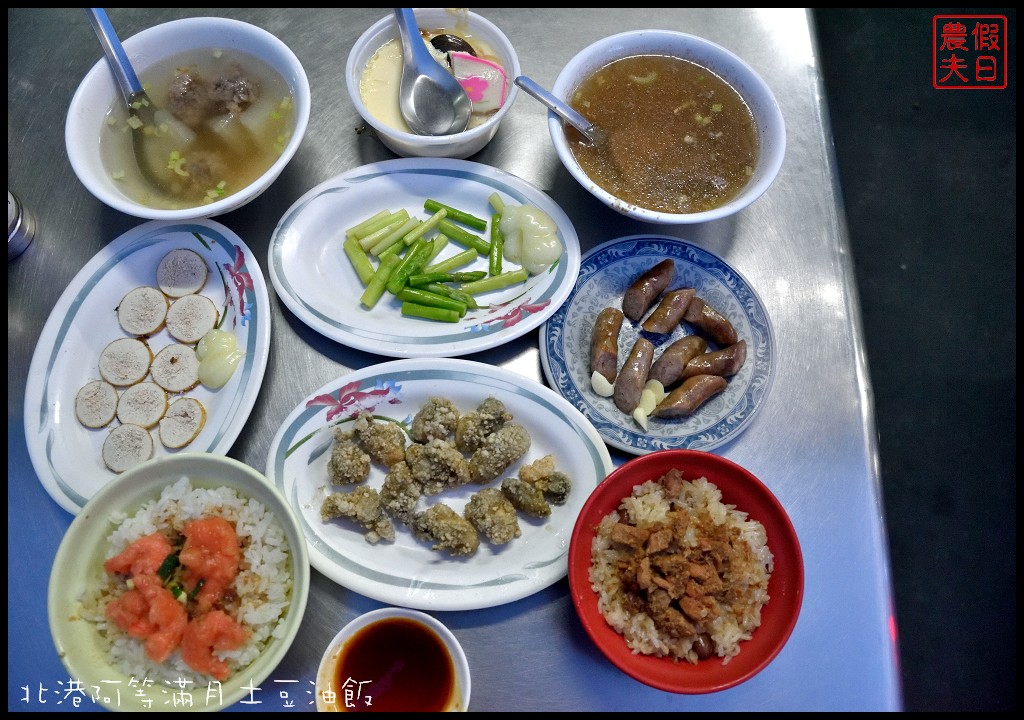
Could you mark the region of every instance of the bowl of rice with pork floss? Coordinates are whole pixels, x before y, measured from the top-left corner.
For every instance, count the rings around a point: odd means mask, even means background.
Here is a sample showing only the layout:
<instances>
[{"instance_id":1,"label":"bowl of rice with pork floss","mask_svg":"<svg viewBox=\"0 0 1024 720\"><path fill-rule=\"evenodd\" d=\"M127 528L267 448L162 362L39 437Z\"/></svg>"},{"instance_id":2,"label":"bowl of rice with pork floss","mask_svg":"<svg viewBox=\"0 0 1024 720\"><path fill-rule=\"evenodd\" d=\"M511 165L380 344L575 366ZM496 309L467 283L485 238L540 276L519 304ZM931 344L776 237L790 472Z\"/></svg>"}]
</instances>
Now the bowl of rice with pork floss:
<instances>
[{"instance_id":1,"label":"bowl of rice with pork floss","mask_svg":"<svg viewBox=\"0 0 1024 720\"><path fill-rule=\"evenodd\" d=\"M48 591L48 617L55 647L71 678L90 688L101 688L97 702L112 710L221 710L241 701L277 667L295 638L306 607L310 578L307 550L298 522L283 497L261 474L237 460L209 453L187 453L151 460L115 478L84 506L61 541L51 573Z\"/></svg>"},{"instance_id":2,"label":"bowl of rice with pork floss","mask_svg":"<svg viewBox=\"0 0 1024 720\"><path fill-rule=\"evenodd\" d=\"M661 450L635 458L615 469L593 492L578 517L570 544L569 579L572 599L585 630L605 656L624 673L655 688L684 695L718 692L744 682L765 668L782 649L796 625L803 597L803 561L796 533L781 503L759 479L737 464L718 455L696 450Z\"/></svg>"}]
</instances>

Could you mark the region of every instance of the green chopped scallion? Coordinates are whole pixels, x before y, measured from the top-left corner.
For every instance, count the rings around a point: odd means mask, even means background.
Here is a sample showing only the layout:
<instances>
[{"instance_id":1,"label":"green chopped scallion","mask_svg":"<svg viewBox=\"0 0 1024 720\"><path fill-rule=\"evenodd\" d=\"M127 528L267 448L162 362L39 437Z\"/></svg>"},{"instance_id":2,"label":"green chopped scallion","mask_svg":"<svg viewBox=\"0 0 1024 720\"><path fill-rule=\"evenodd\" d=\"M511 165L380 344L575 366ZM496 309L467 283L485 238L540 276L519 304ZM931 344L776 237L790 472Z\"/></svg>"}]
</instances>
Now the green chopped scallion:
<instances>
[{"instance_id":1,"label":"green chopped scallion","mask_svg":"<svg viewBox=\"0 0 1024 720\"><path fill-rule=\"evenodd\" d=\"M184 168L185 159L178 150L172 150L168 159L167 168L172 170L177 174L184 177L188 177L189 173Z\"/></svg>"},{"instance_id":2,"label":"green chopped scallion","mask_svg":"<svg viewBox=\"0 0 1024 720\"><path fill-rule=\"evenodd\" d=\"M187 604L189 598L183 587L179 583L175 582L168 586L168 589L178 602L182 604Z\"/></svg>"},{"instance_id":3,"label":"green chopped scallion","mask_svg":"<svg viewBox=\"0 0 1024 720\"><path fill-rule=\"evenodd\" d=\"M170 577L174 570L180 563L179 557L176 551L168 554L158 569L157 574L162 580L166 580Z\"/></svg>"}]
</instances>

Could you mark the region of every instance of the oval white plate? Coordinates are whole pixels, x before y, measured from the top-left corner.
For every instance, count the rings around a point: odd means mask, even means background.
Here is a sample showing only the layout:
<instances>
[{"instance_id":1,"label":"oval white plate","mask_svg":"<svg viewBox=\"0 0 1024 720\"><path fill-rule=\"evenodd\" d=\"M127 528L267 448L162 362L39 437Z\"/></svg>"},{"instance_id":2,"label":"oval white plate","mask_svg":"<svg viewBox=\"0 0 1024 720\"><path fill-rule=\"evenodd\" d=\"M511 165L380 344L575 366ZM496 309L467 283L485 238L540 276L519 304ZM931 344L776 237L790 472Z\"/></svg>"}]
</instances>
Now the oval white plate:
<instances>
[{"instance_id":1,"label":"oval white plate","mask_svg":"<svg viewBox=\"0 0 1024 720\"><path fill-rule=\"evenodd\" d=\"M543 369L548 382L592 422L607 443L628 453L644 454L664 448L710 450L734 439L748 425L770 390L774 355L773 334L765 308L756 293L738 272L709 251L680 239L653 235L637 235L615 239L594 248L584 256L576 285L568 300L554 313L541 330L541 356ZM674 259L677 277L669 289L689 287L729 319L740 338L747 341L747 359L739 373L728 379L727 388L688 417L670 420L651 418L646 432L629 415L618 410L612 399L598 396L590 387L590 360L593 323L601 309L611 306L620 307L625 290L645 271L665 258ZM619 338L619 366L624 362L640 333L639 325L624 319ZM643 334L655 344L657 354L677 339L695 332L684 322L670 335Z\"/></svg>"},{"instance_id":2,"label":"oval white plate","mask_svg":"<svg viewBox=\"0 0 1024 720\"><path fill-rule=\"evenodd\" d=\"M452 357L489 349L522 335L540 325L566 299L576 279L580 261L579 241L570 219L546 194L519 178L488 166L463 160L414 158L385 161L360 167L325 182L306 193L285 213L275 230L269 248L270 281L287 307L312 329L346 346L393 357ZM422 204L429 198L489 220L492 212L488 197L495 192L509 205L529 204L544 210L556 222L564 253L553 267L521 284L475 297L485 308L470 312L456 324L401 316L400 302L388 293L370 310L358 301L364 289L342 247L345 231L381 211L407 209L411 217L429 218ZM438 257L438 261L466 249L452 240ZM457 270L487 270L487 258L480 256L474 264Z\"/></svg>"},{"instance_id":3,"label":"oval white plate","mask_svg":"<svg viewBox=\"0 0 1024 720\"><path fill-rule=\"evenodd\" d=\"M208 411L205 424L198 436L181 451L227 454L253 409L264 375L269 354L270 314L267 286L255 257L239 237L223 225L209 220L186 221L151 221L126 232L99 251L74 278L59 299L44 326L33 355L26 390L24 417L27 444L34 468L50 497L71 513L76 515L89 499L116 475L105 467L101 457L101 445L116 421L106 428L91 430L79 423L74 412L75 395L88 381L99 378L98 362L101 351L110 342L126 335L118 323L115 309L126 292L140 285L156 285L156 266L168 251L180 247L194 250L205 258L211 272L201 293L212 299L225 319L221 327L232 330L246 356L226 385L214 391L201 385L183 395L198 399ZM148 339L154 353L173 341L165 329ZM161 443L154 428L154 457L171 454Z\"/></svg>"},{"instance_id":4,"label":"oval white plate","mask_svg":"<svg viewBox=\"0 0 1024 720\"><path fill-rule=\"evenodd\" d=\"M545 386L512 372L481 363L456 359L406 359L377 364L352 373L323 386L293 410L273 439L267 462L267 476L285 494L299 518L308 541L311 564L337 583L378 601L423 610L460 610L490 607L521 599L558 581L567 574L567 554L576 517L593 488L613 469L608 449L591 424L562 398ZM395 542L368 543L359 527L348 521L323 522L320 517L321 503L330 492L355 489L329 485L327 468L335 427L343 427L362 410L408 425L419 408L433 395L447 397L463 412L473 411L488 395L494 395L531 434L532 444L526 456L501 477L512 475L518 468L550 453L556 457L556 467L573 478L572 490L566 505L553 505L551 517L539 521L518 513L522 535L504 546L493 546L482 540L475 556L453 557L415 539L407 527L397 522ZM467 500L483 486L471 484L418 500L417 511L442 501L461 514ZM366 485L380 490L386 471L375 463ZM484 487L500 487L500 478Z\"/></svg>"}]
</instances>

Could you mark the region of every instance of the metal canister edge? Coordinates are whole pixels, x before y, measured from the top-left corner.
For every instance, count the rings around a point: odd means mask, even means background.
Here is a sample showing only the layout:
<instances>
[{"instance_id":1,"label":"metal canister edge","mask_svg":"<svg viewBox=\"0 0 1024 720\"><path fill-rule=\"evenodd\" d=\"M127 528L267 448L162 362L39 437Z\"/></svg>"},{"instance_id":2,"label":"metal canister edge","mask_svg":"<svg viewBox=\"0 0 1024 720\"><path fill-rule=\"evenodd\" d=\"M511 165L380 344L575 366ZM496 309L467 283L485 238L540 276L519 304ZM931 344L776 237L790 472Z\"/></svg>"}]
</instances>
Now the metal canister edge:
<instances>
[{"instance_id":1,"label":"metal canister edge","mask_svg":"<svg viewBox=\"0 0 1024 720\"><path fill-rule=\"evenodd\" d=\"M35 227L33 218L25 209L18 197L8 190L8 261L12 260L21 254L29 245L34 237Z\"/></svg>"}]
</instances>

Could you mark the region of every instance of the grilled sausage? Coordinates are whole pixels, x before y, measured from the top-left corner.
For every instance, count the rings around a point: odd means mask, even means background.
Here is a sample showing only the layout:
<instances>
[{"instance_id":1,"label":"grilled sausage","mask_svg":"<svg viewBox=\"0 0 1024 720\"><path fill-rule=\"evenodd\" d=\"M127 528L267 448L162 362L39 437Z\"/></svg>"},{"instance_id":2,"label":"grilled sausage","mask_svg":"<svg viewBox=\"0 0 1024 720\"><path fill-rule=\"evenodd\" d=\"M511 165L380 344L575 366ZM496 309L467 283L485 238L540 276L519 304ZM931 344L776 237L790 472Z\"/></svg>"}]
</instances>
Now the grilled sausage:
<instances>
[{"instance_id":1,"label":"grilled sausage","mask_svg":"<svg viewBox=\"0 0 1024 720\"><path fill-rule=\"evenodd\" d=\"M717 310L698 297L693 297L684 315L684 320L692 324L721 347L731 346L737 342L737 335L730 321Z\"/></svg>"},{"instance_id":2,"label":"grilled sausage","mask_svg":"<svg viewBox=\"0 0 1024 720\"><path fill-rule=\"evenodd\" d=\"M666 334L671 333L682 319L696 291L692 288L684 288L667 293L652 313L642 324L643 330L653 333Z\"/></svg>"},{"instance_id":3,"label":"grilled sausage","mask_svg":"<svg viewBox=\"0 0 1024 720\"><path fill-rule=\"evenodd\" d=\"M668 388L682 377L683 370L691 360L707 351L707 343L701 336L691 335L680 339L668 346L654 362L648 375L648 379L658 380L664 388Z\"/></svg>"},{"instance_id":4,"label":"grilled sausage","mask_svg":"<svg viewBox=\"0 0 1024 720\"><path fill-rule=\"evenodd\" d=\"M637 407L653 361L654 347L652 343L640 336L635 342L631 351L617 377L614 384L613 400L617 408L623 412L630 413Z\"/></svg>"},{"instance_id":5,"label":"grilled sausage","mask_svg":"<svg viewBox=\"0 0 1024 720\"><path fill-rule=\"evenodd\" d=\"M618 340L624 314L617 308L609 307L603 309L599 314L594 324L591 348L591 373L596 371L602 375L610 382L614 382L617 374L618 354Z\"/></svg>"},{"instance_id":6,"label":"grilled sausage","mask_svg":"<svg viewBox=\"0 0 1024 720\"><path fill-rule=\"evenodd\" d=\"M679 387L674 390L655 408L651 415L656 417L667 418L673 418L689 416L708 400L724 390L727 386L727 382L723 377L715 375L697 375L686 380Z\"/></svg>"},{"instance_id":7,"label":"grilled sausage","mask_svg":"<svg viewBox=\"0 0 1024 720\"><path fill-rule=\"evenodd\" d=\"M625 316L635 322L639 322L645 313L665 289L671 284L675 277L675 265L673 259L665 259L647 271L632 283L625 293L622 302L622 309Z\"/></svg>"},{"instance_id":8,"label":"grilled sausage","mask_svg":"<svg viewBox=\"0 0 1024 720\"><path fill-rule=\"evenodd\" d=\"M734 344L720 350L699 355L689 360L682 372L683 379L699 375L718 375L724 377L729 377L736 374L745 362L746 354L746 341L742 340Z\"/></svg>"}]
</instances>

